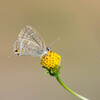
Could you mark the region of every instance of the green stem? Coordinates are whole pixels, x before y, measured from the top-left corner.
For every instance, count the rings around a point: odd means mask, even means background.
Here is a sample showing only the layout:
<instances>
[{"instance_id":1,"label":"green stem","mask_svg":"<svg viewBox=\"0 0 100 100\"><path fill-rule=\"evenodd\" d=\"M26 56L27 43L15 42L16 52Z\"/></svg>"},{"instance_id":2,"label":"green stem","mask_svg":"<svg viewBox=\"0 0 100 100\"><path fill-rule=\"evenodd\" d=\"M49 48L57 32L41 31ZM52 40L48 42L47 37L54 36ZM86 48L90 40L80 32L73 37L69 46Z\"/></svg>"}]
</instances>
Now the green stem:
<instances>
[{"instance_id":1,"label":"green stem","mask_svg":"<svg viewBox=\"0 0 100 100\"><path fill-rule=\"evenodd\" d=\"M61 80L59 76L56 76L57 81L68 91L72 94L81 99L82 100L90 100L78 94L67 87Z\"/></svg>"}]
</instances>

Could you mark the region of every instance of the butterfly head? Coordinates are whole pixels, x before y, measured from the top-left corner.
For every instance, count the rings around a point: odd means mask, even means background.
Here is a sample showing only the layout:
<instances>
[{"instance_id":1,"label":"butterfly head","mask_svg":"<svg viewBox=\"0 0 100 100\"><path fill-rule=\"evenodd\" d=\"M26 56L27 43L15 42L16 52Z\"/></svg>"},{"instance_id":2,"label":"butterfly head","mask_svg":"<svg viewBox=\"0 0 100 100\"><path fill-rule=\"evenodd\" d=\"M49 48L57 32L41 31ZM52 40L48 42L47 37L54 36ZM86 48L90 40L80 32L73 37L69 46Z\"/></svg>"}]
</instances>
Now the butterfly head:
<instances>
[{"instance_id":1,"label":"butterfly head","mask_svg":"<svg viewBox=\"0 0 100 100\"><path fill-rule=\"evenodd\" d=\"M46 48L47 51L51 51L51 48L47 47Z\"/></svg>"}]
</instances>

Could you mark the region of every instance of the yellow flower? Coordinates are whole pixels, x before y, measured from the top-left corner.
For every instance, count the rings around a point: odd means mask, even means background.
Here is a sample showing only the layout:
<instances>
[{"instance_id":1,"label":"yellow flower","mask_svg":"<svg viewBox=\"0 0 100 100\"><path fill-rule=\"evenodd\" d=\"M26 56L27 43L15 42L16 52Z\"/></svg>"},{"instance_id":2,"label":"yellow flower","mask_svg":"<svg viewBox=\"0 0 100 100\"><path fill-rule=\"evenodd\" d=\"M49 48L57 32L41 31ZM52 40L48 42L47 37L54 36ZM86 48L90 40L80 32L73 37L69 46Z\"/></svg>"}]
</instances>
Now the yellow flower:
<instances>
[{"instance_id":1,"label":"yellow flower","mask_svg":"<svg viewBox=\"0 0 100 100\"><path fill-rule=\"evenodd\" d=\"M44 66L49 69L50 68L54 68L56 66L57 68L60 64L61 58L61 56L56 53L52 51L48 51L48 53L42 56L41 63L42 66Z\"/></svg>"}]
</instances>

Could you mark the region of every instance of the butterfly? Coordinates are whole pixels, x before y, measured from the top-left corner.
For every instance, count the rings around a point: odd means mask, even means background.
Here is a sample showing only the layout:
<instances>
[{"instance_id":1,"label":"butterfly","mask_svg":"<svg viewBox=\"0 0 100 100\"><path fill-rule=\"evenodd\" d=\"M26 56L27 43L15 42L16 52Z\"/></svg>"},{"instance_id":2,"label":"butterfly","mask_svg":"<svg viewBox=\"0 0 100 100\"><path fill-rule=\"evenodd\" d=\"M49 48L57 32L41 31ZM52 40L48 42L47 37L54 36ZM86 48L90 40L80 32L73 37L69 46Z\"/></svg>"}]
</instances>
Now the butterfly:
<instances>
[{"instance_id":1,"label":"butterfly","mask_svg":"<svg viewBox=\"0 0 100 100\"><path fill-rule=\"evenodd\" d=\"M27 26L23 28L20 32L17 40L15 41L14 46L14 51L16 55L21 56L41 56L45 54L49 51L50 51L50 48L46 47L45 43L39 34L35 29L30 26Z\"/></svg>"}]
</instances>

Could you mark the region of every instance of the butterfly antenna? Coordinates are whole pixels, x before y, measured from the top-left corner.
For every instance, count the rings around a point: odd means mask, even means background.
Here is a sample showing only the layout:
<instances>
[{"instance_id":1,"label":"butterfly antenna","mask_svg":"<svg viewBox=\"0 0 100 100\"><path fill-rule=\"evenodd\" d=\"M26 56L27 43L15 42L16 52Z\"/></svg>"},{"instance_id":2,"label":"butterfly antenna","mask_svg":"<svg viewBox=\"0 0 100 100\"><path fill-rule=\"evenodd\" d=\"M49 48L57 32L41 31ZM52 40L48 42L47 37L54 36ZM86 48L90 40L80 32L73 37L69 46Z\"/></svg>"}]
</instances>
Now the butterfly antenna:
<instances>
[{"instance_id":1,"label":"butterfly antenna","mask_svg":"<svg viewBox=\"0 0 100 100\"><path fill-rule=\"evenodd\" d=\"M61 39L61 37L58 37L57 39L52 42L49 46L50 47L57 41Z\"/></svg>"}]
</instances>

